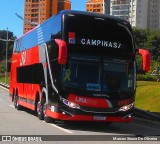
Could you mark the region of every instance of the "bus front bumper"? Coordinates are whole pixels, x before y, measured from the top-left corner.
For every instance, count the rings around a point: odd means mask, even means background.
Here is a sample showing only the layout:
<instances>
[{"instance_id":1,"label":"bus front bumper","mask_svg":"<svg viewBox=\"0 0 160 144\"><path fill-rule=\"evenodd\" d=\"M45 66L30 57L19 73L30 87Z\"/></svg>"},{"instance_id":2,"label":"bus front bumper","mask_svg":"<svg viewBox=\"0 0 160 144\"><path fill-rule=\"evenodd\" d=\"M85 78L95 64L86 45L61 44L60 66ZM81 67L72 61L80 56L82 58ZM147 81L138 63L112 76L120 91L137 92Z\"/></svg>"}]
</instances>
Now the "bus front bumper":
<instances>
[{"instance_id":1,"label":"bus front bumper","mask_svg":"<svg viewBox=\"0 0 160 144\"><path fill-rule=\"evenodd\" d=\"M99 122L121 122L128 123L132 121L132 113L130 113L126 115L120 116L121 115L117 116L116 115L114 116L108 115L94 114L90 115L76 114L68 114L68 112L54 112L48 109L46 111L46 115L56 120L72 121L84 121Z\"/></svg>"}]
</instances>

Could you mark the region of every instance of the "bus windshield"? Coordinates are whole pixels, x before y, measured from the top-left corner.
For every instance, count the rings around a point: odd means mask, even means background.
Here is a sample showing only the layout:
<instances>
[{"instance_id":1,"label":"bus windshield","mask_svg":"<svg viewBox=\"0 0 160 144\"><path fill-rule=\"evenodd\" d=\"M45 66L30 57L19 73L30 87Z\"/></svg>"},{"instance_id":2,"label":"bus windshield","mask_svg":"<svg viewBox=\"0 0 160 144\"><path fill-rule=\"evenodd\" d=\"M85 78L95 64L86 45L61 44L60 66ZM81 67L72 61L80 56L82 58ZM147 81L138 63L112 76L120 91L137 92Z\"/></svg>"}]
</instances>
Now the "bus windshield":
<instances>
[{"instance_id":1,"label":"bus windshield","mask_svg":"<svg viewBox=\"0 0 160 144\"><path fill-rule=\"evenodd\" d=\"M135 78L135 72L134 70L135 66L130 67L126 60L117 60L112 59L112 60L105 58L102 61L99 57L99 59L92 60L88 59L82 59L72 58L68 61L67 65L63 66L63 84L68 87L71 87L78 88L90 91L97 91L112 92L123 91L127 91L134 90L135 88L135 81L134 76Z\"/></svg>"},{"instance_id":2,"label":"bus windshield","mask_svg":"<svg viewBox=\"0 0 160 144\"><path fill-rule=\"evenodd\" d=\"M135 69L134 71L135 66L134 62L131 64L127 63L127 61L125 60L118 60L117 62L117 59L112 61L108 60L104 60L103 67L103 75L102 79L103 87L103 91L108 91L108 90L112 92L121 91L131 91L135 89Z\"/></svg>"},{"instance_id":3,"label":"bus windshield","mask_svg":"<svg viewBox=\"0 0 160 144\"><path fill-rule=\"evenodd\" d=\"M88 15L69 14L64 16L64 20L63 24L64 29L63 38L67 43L68 51L68 60L67 64L63 66L63 76L62 80L64 85L68 87L75 87L83 89L90 91L105 91L115 92L119 90L129 91L135 89L135 73L134 71L135 67L133 59L135 53L133 41L132 33L129 26L127 22L113 19L110 17L108 17L97 15L92 16Z\"/></svg>"},{"instance_id":4,"label":"bus windshield","mask_svg":"<svg viewBox=\"0 0 160 144\"><path fill-rule=\"evenodd\" d=\"M80 87L85 89L87 88L89 90L93 90L92 87L94 87L94 90L99 91L100 89L100 65L98 60L93 60L85 59L87 60L82 59L72 58L71 59L63 70L63 77L64 83L68 85L68 84L73 87Z\"/></svg>"}]
</instances>

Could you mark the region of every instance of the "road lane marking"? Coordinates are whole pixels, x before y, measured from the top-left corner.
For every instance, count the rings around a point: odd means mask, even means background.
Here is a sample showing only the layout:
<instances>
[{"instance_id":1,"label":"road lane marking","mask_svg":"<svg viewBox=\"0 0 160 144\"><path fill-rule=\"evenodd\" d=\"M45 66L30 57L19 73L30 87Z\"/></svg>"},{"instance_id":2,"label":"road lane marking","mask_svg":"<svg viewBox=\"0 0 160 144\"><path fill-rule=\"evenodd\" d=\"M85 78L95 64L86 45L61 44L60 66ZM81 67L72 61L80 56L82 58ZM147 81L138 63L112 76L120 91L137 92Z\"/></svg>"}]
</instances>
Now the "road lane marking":
<instances>
[{"instance_id":1,"label":"road lane marking","mask_svg":"<svg viewBox=\"0 0 160 144\"><path fill-rule=\"evenodd\" d=\"M61 130L70 134L74 133L73 132L63 128L58 126L54 124L50 124L51 126L56 127L56 128ZM8 105L13 108L15 107L12 105ZM44 121L43 121L44 123L46 122Z\"/></svg>"},{"instance_id":2,"label":"road lane marking","mask_svg":"<svg viewBox=\"0 0 160 144\"><path fill-rule=\"evenodd\" d=\"M58 126L54 124L48 124L58 129L68 133L71 134L73 134L73 132L63 128ZM46 122L44 121L43 121L44 123Z\"/></svg>"},{"instance_id":3,"label":"road lane marking","mask_svg":"<svg viewBox=\"0 0 160 144\"><path fill-rule=\"evenodd\" d=\"M13 108L15 107L12 105L8 105Z\"/></svg>"},{"instance_id":4,"label":"road lane marking","mask_svg":"<svg viewBox=\"0 0 160 144\"><path fill-rule=\"evenodd\" d=\"M5 89L3 90L9 91L9 89L5 88L2 86L0 86L0 88Z\"/></svg>"},{"instance_id":5,"label":"road lane marking","mask_svg":"<svg viewBox=\"0 0 160 144\"><path fill-rule=\"evenodd\" d=\"M59 129L63 131L68 133L73 134L73 132L63 128L58 126L54 124L50 124L50 125Z\"/></svg>"}]
</instances>

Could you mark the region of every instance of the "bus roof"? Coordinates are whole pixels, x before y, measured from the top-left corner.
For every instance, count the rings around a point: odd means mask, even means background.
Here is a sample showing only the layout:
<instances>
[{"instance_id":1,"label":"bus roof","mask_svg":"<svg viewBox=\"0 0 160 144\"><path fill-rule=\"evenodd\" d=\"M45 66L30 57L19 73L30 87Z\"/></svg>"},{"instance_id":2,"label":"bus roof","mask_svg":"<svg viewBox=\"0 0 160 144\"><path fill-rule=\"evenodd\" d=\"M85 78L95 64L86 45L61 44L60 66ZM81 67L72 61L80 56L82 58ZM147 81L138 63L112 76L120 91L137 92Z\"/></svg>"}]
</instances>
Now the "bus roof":
<instances>
[{"instance_id":1,"label":"bus roof","mask_svg":"<svg viewBox=\"0 0 160 144\"><path fill-rule=\"evenodd\" d=\"M117 21L123 23L129 24L130 26L130 24L127 20L114 16L106 14L101 14L93 12L80 11L76 10L63 10L60 12L58 13L62 15L67 14L78 15L82 15L92 17L97 17L104 18Z\"/></svg>"},{"instance_id":2,"label":"bus roof","mask_svg":"<svg viewBox=\"0 0 160 144\"><path fill-rule=\"evenodd\" d=\"M55 15L43 22L34 28L23 35L21 35L23 36L17 39L19 39L28 34L34 30L36 30L39 26L43 25L49 21L53 21L52 20L55 16L60 14L61 16L64 15L68 14L73 15L82 15L92 17L106 18L112 20L116 20L114 21L120 22L124 24L129 26L130 28L130 23L126 20L122 19L118 17L113 16L105 14L101 14L92 12L81 11L75 10L63 10L61 11Z\"/></svg>"}]
</instances>

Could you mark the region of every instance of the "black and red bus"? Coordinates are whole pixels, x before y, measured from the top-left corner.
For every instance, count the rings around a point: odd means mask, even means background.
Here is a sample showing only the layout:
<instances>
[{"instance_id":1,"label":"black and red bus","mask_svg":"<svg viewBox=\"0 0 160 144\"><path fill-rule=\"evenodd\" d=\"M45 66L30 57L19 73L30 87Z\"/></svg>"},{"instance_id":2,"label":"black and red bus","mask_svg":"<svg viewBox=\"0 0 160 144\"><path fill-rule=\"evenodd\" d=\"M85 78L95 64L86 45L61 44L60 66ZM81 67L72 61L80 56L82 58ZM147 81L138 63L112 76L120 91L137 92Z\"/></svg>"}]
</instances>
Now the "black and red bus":
<instances>
[{"instance_id":1,"label":"black and red bus","mask_svg":"<svg viewBox=\"0 0 160 144\"><path fill-rule=\"evenodd\" d=\"M140 49L136 50L132 30L129 22L112 16L78 11L68 10L70 11L62 11L36 27L15 41L12 60L10 79L10 88L9 93L12 101L14 102L15 108L20 109L21 106L28 108L37 112L38 118L42 120L43 118L47 123L52 119L56 120L73 121L113 122L131 122L134 108L136 87L136 54L140 53L142 55L143 63L143 69L146 73L150 68L150 56L147 50Z\"/></svg>"}]
</instances>

